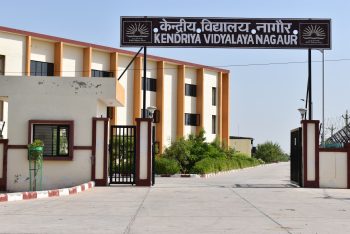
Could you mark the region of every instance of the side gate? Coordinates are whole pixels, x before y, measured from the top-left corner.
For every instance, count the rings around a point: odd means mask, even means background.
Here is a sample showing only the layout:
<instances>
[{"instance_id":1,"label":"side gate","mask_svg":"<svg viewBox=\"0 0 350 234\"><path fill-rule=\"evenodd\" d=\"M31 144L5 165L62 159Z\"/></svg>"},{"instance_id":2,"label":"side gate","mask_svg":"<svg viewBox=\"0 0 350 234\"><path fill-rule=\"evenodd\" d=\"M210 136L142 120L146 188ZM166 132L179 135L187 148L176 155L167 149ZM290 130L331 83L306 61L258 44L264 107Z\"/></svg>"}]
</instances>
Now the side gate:
<instances>
[{"instance_id":1,"label":"side gate","mask_svg":"<svg viewBox=\"0 0 350 234\"><path fill-rule=\"evenodd\" d=\"M302 128L298 128L291 131L291 145L290 166L290 176L291 180L301 186L302 186Z\"/></svg>"},{"instance_id":2,"label":"side gate","mask_svg":"<svg viewBox=\"0 0 350 234\"><path fill-rule=\"evenodd\" d=\"M117 125L110 127L110 143L109 150L110 154L109 159L109 184L135 184L135 172L136 168L135 164L136 160L136 126L128 125Z\"/></svg>"}]
</instances>

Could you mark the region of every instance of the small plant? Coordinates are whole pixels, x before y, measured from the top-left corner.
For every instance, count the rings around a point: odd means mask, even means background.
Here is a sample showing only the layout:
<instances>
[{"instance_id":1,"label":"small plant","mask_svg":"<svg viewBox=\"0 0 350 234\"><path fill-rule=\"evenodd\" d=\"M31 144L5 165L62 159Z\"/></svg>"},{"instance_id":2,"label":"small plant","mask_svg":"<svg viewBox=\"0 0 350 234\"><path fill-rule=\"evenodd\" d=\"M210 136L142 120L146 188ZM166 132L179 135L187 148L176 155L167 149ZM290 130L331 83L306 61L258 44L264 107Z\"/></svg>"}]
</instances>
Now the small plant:
<instances>
[{"instance_id":1,"label":"small plant","mask_svg":"<svg viewBox=\"0 0 350 234\"><path fill-rule=\"evenodd\" d=\"M43 151L44 144L42 140L36 139L30 144L28 144L29 155L29 159L32 160L37 161L42 159Z\"/></svg>"},{"instance_id":2,"label":"small plant","mask_svg":"<svg viewBox=\"0 0 350 234\"><path fill-rule=\"evenodd\" d=\"M179 163L175 160L162 157L156 157L155 162L155 170L157 174L164 175L170 175L175 174L180 172L180 168Z\"/></svg>"}]
</instances>

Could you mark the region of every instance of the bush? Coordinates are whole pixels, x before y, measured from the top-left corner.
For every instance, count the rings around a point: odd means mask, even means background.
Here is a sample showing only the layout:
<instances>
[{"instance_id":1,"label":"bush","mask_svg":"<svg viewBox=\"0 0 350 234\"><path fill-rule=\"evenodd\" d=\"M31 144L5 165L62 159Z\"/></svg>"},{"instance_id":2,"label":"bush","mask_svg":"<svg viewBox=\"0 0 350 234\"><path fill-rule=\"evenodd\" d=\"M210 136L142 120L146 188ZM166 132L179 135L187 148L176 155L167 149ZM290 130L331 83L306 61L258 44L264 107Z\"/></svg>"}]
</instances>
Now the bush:
<instances>
[{"instance_id":1,"label":"bush","mask_svg":"<svg viewBox=\"0 0 350 234\"><path fill-rule=\"evenodd\" d=\"M217 158L205 158L200 161L198 161L195 165L192 170L193 173L201 174L214 173L221 171L224 171L236 169L250 167L259 165L260 163L258 159L246 157L238 154L237 156L234 156L230 159L225 157Z\"/></svg>"},{"instance_id":2,"label":"bush","mask_svg":"<svg viewBox=\"0 0 350 234\"><path fill-rule=\"evenodd\" d=\"M165 174L170 175L175 174L180 172L180 168L179 163L175 160L162 157L156 157L155 162L155 170L156 174Z\"/></svg>"},{"instance_id":3,"label":"bush","mask_svg":"<svg viewBox=\"0 0 350 234\"><path fill-rule=\"evenodd\" d=\"M262 144L259 144L257 147L256 152L254 155L254 157L262 160L265 162L270 163L274 162L287 161L289 160L289 156L288 155L284 153L279 144L268 141Z\"/></svg>"}]
</instances>

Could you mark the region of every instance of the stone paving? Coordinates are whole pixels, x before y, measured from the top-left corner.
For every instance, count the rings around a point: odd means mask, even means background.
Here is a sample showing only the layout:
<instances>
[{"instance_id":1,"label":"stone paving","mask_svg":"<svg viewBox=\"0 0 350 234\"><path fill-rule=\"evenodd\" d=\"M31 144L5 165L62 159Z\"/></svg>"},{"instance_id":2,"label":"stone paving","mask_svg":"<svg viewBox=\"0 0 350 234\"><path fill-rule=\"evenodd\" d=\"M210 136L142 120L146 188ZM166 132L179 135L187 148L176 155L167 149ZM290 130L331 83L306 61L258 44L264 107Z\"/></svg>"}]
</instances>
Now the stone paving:
<instances>
[{"instance_id":1,"label":"stone paving","mask_svg":"<svg viewBox=\"0 0 350 234\"><path fill-rule=\"evenodd\" d=\"M143 188L127 186L101 187L73 196L38 200L0 203L0 233L350 233L350 191L338 189L309 189L297 188L289 183L289 163L275 164L241 170L233 173L206 178L156 178L156 186L149 188Z\"/></svg>"}]
</instances>

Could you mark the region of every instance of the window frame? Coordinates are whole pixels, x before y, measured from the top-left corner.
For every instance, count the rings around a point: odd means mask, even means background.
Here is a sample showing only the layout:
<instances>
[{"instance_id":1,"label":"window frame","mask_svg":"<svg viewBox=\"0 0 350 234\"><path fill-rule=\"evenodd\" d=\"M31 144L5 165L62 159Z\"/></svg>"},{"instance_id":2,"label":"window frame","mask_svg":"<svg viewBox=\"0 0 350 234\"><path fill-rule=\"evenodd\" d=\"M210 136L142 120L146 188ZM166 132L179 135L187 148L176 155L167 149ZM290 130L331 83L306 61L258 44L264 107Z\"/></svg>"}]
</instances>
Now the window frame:
<instances>
[{"instance_id":1,"label":"window frame","mask_svg":"<svg viewBox=\"0 0 350 234\"><path fill-rule=\"evenodd\" d=\"M216 87L212 87L212 106L217 106L217 88Z\"/></svg>"},{"instance_id":2,"label":"window frame","mask_svg":"<svg viewBox=\"0 0 350 234\"><path fill-rule=\"evenodd\" d=\"M185 113L184 120L184 125L187 126L200 126L200 114L189 113Z\"/></svg>"},{"instance_id":3,"label":"window frame","mask_svg":"<svg viewBox=\"0 0 350 234\"><path fill-rule=\"evenodd\" d=\"M60 161L71 161L73 160L73 156L74 150L73 151L74 145L74 121L72 120L29 120L28 127L28 144L30 144L33 142L34 132L34 125L42 125L63 126L68 126L68 155L66 156L44 156L42 160Z\"/></svg>"},{"instance_id":4,"label":"window frame","mask_svg":"<svg viewBox=\"0 0 350 234\"><path fill-rule=\"evenodd\" d=\"M6 56L4 55L0 55L0 63L4 63L2 64L3 68L3 69L2 73L0 69L0 75L5 75L5 68L6 62L5 64Z\"/></svg>"},{"instance_id":5,"label":"window frame","mask_svg":"<svg viewBox=\"0 0 350 234\"><path fill-rule=\"evenodd\" d=\"M191 84L185 83L185 96L197 97L197 85L193 84Z\"/></svg>"},{"instance_id":6,"label":"window frame","mask_svg":"<svg viewBox=\"0 0 350 234\"><path fill-rule=\"evenodd\" d=\"M54 63L38 61L36 60L30 60L30 76L54 76ZM46 74L43 74L43 67L46 67ZM39 66L40 64L40 71L36 71L37 66ZM34 70L34 66L35 68L35 73ZM46 66L43 66L44 65Z\"/></svg>"},{"instance_id":7,"label":"window frame","mask_svg":"<svg viewBox=\"0 0 350 234\"><path fill-rule=\"evenodd\" d=\"M153 78L150 78L146 77L146 91L156 92L157 90L157 79ZM144 85L143 81L144 77L142 77L142 85L141 90L144 90L143 83Z\"/></svg>"},{"instance_id":8,"label":"window frame","mask_svg":"<svg viewBox=\"0 0 350 234\"><path fill-rule=\"evenodd\" d=\"M100 70L95 69L91 69L91 77L107 78L111 78L114 77L114 73L110 71Z\"/></svg>"},{"instance_id":9,"label":"window frame","mask_svg":"<svg viewBox=\"0 0 350 234\"><path fill-rule=\"evenodd\" d=\"M216 115L212 115L212 134L217 134L217 126L216 122L217 120Z\"/></svg>"}]
</instances>

